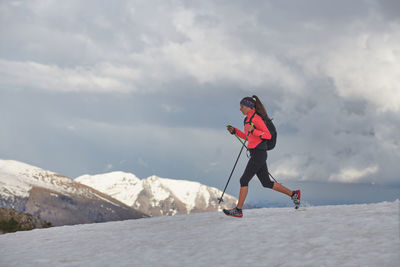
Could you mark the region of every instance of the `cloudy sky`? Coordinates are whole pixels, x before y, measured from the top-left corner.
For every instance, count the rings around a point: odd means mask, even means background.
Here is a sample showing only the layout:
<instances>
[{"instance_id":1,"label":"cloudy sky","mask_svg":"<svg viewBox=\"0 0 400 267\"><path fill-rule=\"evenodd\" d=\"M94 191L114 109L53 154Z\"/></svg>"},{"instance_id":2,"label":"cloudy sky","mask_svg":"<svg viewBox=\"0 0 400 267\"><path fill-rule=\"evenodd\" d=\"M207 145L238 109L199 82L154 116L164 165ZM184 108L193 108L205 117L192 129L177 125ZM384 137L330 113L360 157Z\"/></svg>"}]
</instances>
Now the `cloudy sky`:
<instances>
[{"instance_id":1,"label":"cloudy sky","mask_svg":"<svg viewBox=\"0 0 400 267\"><path fill-rule=\"evenodd\" d=\"M240 148L240 143L225 130L226 123L242 128L243 116L239 110L239 99L256 94L263 101L278 130L278 144L268 157L270 172L280 181L292 185L329 183L343 186L373 184L388 186L400 185L400 5L398 1L204 1L12 1L0 0L0 158L18 160L60 173L73 178L86 173L93 174L119 170L133 173L142 178L155 174L162 177L193 180L223 189ZM248 159L243 154L228 191L235 194L239 186L238 180ZM259 188L259 183L252 181L252 187Z\"/></svg>"}]
</instances>

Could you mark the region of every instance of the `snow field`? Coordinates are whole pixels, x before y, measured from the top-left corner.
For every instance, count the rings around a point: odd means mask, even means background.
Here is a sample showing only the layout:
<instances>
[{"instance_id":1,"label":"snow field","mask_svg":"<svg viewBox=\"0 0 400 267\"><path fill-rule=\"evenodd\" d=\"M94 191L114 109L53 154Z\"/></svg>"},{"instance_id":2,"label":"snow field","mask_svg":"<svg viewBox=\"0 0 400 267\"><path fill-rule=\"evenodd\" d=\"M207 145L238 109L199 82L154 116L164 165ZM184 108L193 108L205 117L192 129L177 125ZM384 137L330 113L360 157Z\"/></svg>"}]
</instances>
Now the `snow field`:
<instances>
[{"instance_id":1,"label":"snow field","mask_svg":"<svg viewBox=\"0 0 400 267\"><path fill-rule=\"evenodd\" d=\"M243 219L228 217L221 213L205 213L114 222L60 227L8 234L0 236L0 266L399 266L400 243L399 238L399 201L374 204L308 207L304 210L296 211L291 208L272 208L245 210Z\"/></svg>"}]
</instances>

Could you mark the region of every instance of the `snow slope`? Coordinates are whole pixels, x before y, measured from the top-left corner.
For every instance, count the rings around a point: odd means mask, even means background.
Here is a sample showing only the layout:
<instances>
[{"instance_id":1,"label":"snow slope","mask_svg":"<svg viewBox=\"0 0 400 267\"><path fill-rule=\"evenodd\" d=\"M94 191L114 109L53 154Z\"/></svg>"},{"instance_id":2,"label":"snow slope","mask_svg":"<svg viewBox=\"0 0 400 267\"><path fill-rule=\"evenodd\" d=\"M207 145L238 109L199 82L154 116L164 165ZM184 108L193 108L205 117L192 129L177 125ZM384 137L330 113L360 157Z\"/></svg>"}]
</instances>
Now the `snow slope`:
<instances>
[{"instance_id":1,"label":"snow slope","mask_svg":"<svg viewBox=\"0 0 400 267\"><path fill-rule=\"evenodd\" d=\"M0 237L0 266L336 266L399 266L400 243L399 238L399 200L374 204L308 207L304 210L296 211L291 208L271 208L246 210L242 219L228 217L220 213L201 213L168 217L157 217L146 219L59 227L7 234Z\"/></svg>"}]
</instances>

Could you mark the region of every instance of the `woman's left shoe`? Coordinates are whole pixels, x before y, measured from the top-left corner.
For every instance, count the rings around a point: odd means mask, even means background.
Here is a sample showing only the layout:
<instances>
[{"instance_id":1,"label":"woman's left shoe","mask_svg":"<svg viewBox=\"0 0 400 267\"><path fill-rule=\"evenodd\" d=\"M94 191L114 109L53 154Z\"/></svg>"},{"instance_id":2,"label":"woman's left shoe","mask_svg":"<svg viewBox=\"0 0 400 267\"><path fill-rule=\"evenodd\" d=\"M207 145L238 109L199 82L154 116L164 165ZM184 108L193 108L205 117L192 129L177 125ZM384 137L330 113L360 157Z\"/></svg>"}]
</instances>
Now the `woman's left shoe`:
<instances>
[{"instance_id":1,"label":"woman's left shoe","mask_svg":"<svg viewBox=\"0 0 400 267\"><path fill-rule=\"evenodd\" d=\"M291 197L295 205L295 209L298 209L300 205L301 191L299 190L294 191L292 192L292 196Z\"/></svg>"},{"instance_id":2,"label":"woman's left shoe","mask_svg":"<svg viewBox=\"0 0 400 267\"><path fill-rule=\"evenodd\" d=\"M230 209L223 209L223 211L226 215L236 217L241 217L239 218L243 217L243 214L241 208L240 210L235 207L236 208Z\"/></svg>"}]
</instances>

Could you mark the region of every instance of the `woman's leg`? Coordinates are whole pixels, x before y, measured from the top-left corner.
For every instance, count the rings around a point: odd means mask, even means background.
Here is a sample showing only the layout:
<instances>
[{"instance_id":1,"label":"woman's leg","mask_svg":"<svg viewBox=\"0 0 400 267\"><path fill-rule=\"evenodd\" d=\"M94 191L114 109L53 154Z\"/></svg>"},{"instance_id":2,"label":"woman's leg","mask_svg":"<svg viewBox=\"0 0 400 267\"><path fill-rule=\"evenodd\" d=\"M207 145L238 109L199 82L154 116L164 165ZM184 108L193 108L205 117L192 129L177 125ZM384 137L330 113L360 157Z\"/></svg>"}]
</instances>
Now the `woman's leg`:
<instances>
[{"instance_id":1,"label":"woman's leg","mask_svg":"<svg viewBox=\"0 0 400 267\"><path fill-rule=\"evenodd\" d=\"M274 184L272 188L274 190L285 194L291 197L293 193L293 192L284 186L276 182L274 182Z\"/></svg>"},{"instance_id":2,"label":"woman's leg","mask_svg":"<svg viewBox=\"0 0 400 267\"><path fill-rule=\"evenodd\" d=\"M289 196L292 196L292 191L280 184L276 182L272 182L269 177L269 173L266 164L257 172L257 175L259 179L263 186L274 190L285 194Z\"/></svg>"},{"instance_id":3,"label":"woman's leg","mask_svg":"<svg viewBox=\"0 0 400 267\"><path fill-rule=\"evenodd\" d=\"M238 201L237 208L242 209L243 206L248 192L248 186L243 186L241 187L240 188L239 198Z\"/></svg>"},{"instance_id":4,"label":"woman's leg","mask_svg":"<svg viewBox=\"0 0 400 267\"><path fill-rule=\"evenodd\" d=\"M266 162L266 156L264 162L256 173L259 179L263 186L285 194L292 198L293 201L296 209L300 206L300 190L292 191L284 186L276 182L272 182L269 177L269 173L268 168Z\"/></svg>"},{"instance_id":5,"label":"woman's leg","mask_svg":"<svg viewBox=\"0 0 400 267\"><path fill-rule=\"evenodd\" d=\"M269 177L269 173L267 165L265 161L262 166L258 171L256 174L260 181L263 186L264 187L272 189L274 185L274 182L271 181Z\"/></svg>"},{"instance_id":6,"label":"woman's leg","mask_svg":"<svg viewBox=\"0 0 400 267\"><path fill-rule=\"evenodd\" d=\"M284 186L276 182L272 182L269 177L269 173L268 168L266 162L265 162L257 172L257 176L264 187L270 188L274 190L285 194L291 197L293 192Z\"/></svg>"},{"instance_id":7,"label":"woman's leg","mask_svg":"<svg viewBox=\"0 0 400 267\"><path fill-rule=\"evenodd\" d=\"M240 186L241 184L237 208L241 209L243 207L248 191L248 184L249 182L254 176L265 161L265 158L263 161L263 155L258 152L259 151L254 150L250 150L250 154L251 156L249 160L245 170L240 180Z\"/></svg>"}]
</instances>

